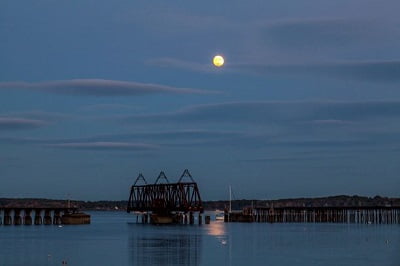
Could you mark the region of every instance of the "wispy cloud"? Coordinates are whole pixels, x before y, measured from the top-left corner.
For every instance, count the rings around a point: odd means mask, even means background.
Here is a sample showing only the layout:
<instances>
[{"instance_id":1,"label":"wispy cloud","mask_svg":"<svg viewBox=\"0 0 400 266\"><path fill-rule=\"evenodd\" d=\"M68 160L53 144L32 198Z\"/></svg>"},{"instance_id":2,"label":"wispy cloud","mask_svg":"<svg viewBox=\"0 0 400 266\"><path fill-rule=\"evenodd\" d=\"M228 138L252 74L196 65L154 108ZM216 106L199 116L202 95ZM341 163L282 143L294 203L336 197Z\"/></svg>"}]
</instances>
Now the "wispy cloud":
<instances>
[{"instance_id":1,"label":"wispy cloud","mask_svg":"<svg viewBox=\"0 0 400 266\"><path fill-rule=\"evenodd\" d=\"M119 104L96 104L94 105L89 105L81 107L80 110L87 111L117 111L138 110L141 108L135 105Z\"/></svg>"},{"instance_id":2,"label":"wispy cloud","mask_svg":"<svg viewBox=\"0 0 400 266\"><path fill-rule=\"evenodd\" d=\"M29 119L45 121L50 121L54 122L55 121L59 121L74 118L74 116L70 114L53 112L49 112L37 110L33 110L31 111L11 112L4 113L3 116L14 117L22 117L25 119Z\"/></svg>"},{"instance_id":3,"label":"wispy cloud","mask_svg":"<svg viewBox=\"0 0 400 266\"><path fill-rule=\"evenodd\" d=\"M157 131L135 132L119 134L111 134L97 135L89 137L75 138L37 138L15 137L0 137L0 142L4 143L21 144L30 144L50 146L70 146L81 145L85 143L137 143L150 142L157 146L157 145L168 146L177 146L177 143L184 145L211 143L219 142L223 140L228 140L240 138L246 136L247 134L237 131L204 130L178 130L174 131Z\"/></svg>"},{"instance_id":4,"label":"wispy cloud","mask_svg":"<svg viewBox=\"0 0 400 266\"><path fill-rule=\"evenodd\" d=\"M1 143L20 144L30 144L48 147L85 150L143 150L196 147L219 147L224 146L232 148L259 149L263 147L312 148L326 147L347 149L351 147L357 147L379 145L391 146L399 140L398 133L400 129L400 101L355 101L351 102L329 101L267 101L265 102L236 102L200 105L196 105L172 112L143 115L119 116L119 122L140 125L146 131L137 131L115 134L107 134L76 138L27 138L5 137L0 138ZM166 130L158 124L187 129Z\"/></svg>"},{"instance_id":5,"label":"wispy cloud","mask_svg":"<svg viewBox=\"0 0 400 266\"><path fill-rule=\"evenodd\" d=\"M199 130L201 129L192 130L182 130L160 131L132 132L133 133L116 134L102 135L91 137L92 140L117 140L115 139L124 140L130 140L128 141L143 139L143 140L162 141L184 141L197 140L202 141L214 139L221 139L240 136L244 133L237 131L211 130Z\"/></svg>"},{"instance_id":6,"label":"wispy cloud","mask_svg":"<svg viewBox=\"0 0 400 266\"><path fill-rule=\"evenodd\" d=\"M276 21L264 24L260 23L260 27L263 33L265 43L271 45L275 46L280 49L287 48L299 50L300 49L314 50L323 49L329 47L341 47L345 45L358 44L368 41L374 41L375 38L384 36L382 30L386 31L384 27L380 28L378 24L368 20L361 20L338 18L323 18L319 19L296 19Z\"/></svg>"},{"instance_id":7,"label":"wispy cloud","mask_svg":"<svg viewBox=\"0 0 400 266\"><path fill-rule=\"evenodd\" d=\"M326 77L340 79L364 81L385 82L400 82L400 60L393 60L391 61L363 61L341 62L316 63L304 64L291 64L279 65L257 64L238 64L231 67L238 72L244 72L270 76L276 75L283 76L311 76Z\"/></svg>"},{"instance_id":8,"label":"wispy cloud","mask_svg":"<svg viewBox=\"0 0 400 266\"><path fill-rule=\"evenodd\" d=\"M302 161L307 161L330 160L340 158L354 158L354 155L345 154L340 154L320 155L322 154L314 155L308 155L306 156L299 154L295 156L273 156L269 157L261 158L248 159L240 160L241 162L256 163L286 163Z\"/></svg>"},{"instance_id":9,"label":"wispy cloud","mask_svg":"<svg viewBox=\"0 0 400 266\"><path fill-rule=\"evenodd\" d=\"M342 124L346 121L369 119L370 118L383 117L387 118L400 116L400 101L358 101L352 102L318 101L307 101L300 102L282 101L280 102L237 102L201 105L196 105L173 112L163 113L148 115L135 115L122 118L123 122L133 122L154 123L170 121L195 123L200 122L237 123L237 122L249 124L272 123L281 123L287 121L303 122L322 121L341 121Z\"/></svg>"},{"instance_id":10,"label":"wispy cloud","mask_svg":"<svg viewBox=\"0 0 400 266\"><path fill-rule=\"evenodd\" d=\"M120 10L117 15L113 17L113 20L118 23L125 24L135 24L139 23L151 30L157 30L159 34L163 35L180 34L185 34L185 36L213 32L220 32L237 30L242 24L236 20L228 19L222 16L200 15L192 10L185 9L180 7L176 8L169 6L167 8L159 6L156 11L153 6L143 6L138 9L133 8L133 9Z\"/></svg>"},{"instance_id":11,"label":"wispy cloud","mask_svg":"<svg viewBox=\"0 0 400 266\"><path fill-rule=\"evenodd\" d=\"M99 79L74 79L70 80L62 80L39 82L22 82L18 81L4 82L0 82L0 89L22 89L36 91L56 93L60 94L77 95L104 96L118 96L141 95L165 93L180 94L203 94L216 93L215 91L211 91L189 88L180 88L157 84L128 81L107 80Z\"/></svg>"},{"instance_id":12,"label":"wispy cloud","mask_svg":"<svg viewBox=\"0 0 400 266\"><path fill-rule=\"evenodd\" d=\"M142 143L119 142L68 142L70 143L48 144L46 146L57 148L73 149L82 150L102 150L131 151L138 151L153 150L158 148L158 146L150 144Z\"/></svg>"},{"instance_id":13,"label":"wispy cloud","mask_svg":"<svg viewBox=\"0 0 400 266\"><path fill-rule=\"evenodd\" d=\"M319 62L276 64L251 63L231 63L222 69L217 69L210 64L202 64L195 62L191 62L173 58L160 58L146 61L147 64L159 67L169 67L196 72L219 73L238 73L253 74L265 76L308 76L330 78L346 80L382 82L400 82L400 60L353 61Z\"/></svg>"},{"instance_id":14,"label":"wispy cloud","mask_svg":"<svg viewBox=\"0 0 400 266\"><path fill-rule=\"evenodd\" d=\"M25 118L7 117L0 117L0 130L18 130L33 129L42 127L47 125L48 123L44 121L40 120L30 119Z\"/></svg>"},{"instance_id":15,"label":"wispy cloud","mask_svg":"<svg viewBox=\"0 0 400 266\"><path fill-rule=\"evenodd\" d=\"M205 63L201 63L190 61L181 60L181 59L166 57L162 57L164 58L158 58L150 59L145 62L148 65L159 67L170 67L174 68L187 70L192 71L204 72L213 73L218 72L218 69L212 66L211 62Z\"/></svg>"}]
</instances>

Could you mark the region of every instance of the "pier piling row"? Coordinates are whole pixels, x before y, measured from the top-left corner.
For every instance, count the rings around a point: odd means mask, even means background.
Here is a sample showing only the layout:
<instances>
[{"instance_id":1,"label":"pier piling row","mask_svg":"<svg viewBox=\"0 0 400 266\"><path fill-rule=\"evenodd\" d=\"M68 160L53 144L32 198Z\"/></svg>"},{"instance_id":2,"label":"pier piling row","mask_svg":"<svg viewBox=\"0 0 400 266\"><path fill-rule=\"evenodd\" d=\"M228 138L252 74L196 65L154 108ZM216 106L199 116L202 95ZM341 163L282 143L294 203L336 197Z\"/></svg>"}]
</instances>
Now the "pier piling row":
<instances>
[{"instance_id":1,"label":"pier piling row","mask_svg":"<svg viewBox=\"0 0 400 266\"><path fill-rule=\"evenodd\" d=\"M247 211L247 216L250 217L249 221L256 222L283 223L290 223L294 222L303 223L346 223L369 224L400 224L400 207L379 207L370 206L366 207L281 207L275 208L257 207ZM234 222L235 217L234 215L230 222Z\"/></svg>"}]
</instances>

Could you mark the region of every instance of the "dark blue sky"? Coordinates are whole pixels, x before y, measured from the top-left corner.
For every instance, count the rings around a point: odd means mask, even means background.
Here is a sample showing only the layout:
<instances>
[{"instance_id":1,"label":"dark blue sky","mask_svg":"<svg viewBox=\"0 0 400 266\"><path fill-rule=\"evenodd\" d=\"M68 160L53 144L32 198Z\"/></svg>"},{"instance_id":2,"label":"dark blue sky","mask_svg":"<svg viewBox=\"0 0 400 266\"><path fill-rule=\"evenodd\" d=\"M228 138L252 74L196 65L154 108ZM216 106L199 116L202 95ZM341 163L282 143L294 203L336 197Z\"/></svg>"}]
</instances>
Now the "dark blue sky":
<instances>
[{"instance_id":1,"label":"dark blue sky","mask_svg":"<svg viewBox=\"0 0 400 266\"><path fill-rule=\"evenodd\" d=\"M130 186L140 171L152 183L163 169L171 181L177 180L185 168L189 169L199 185L204 199L227 199L227 188L231 184L237 198L274 198L319 196L345 194L399 196L400 180L400 22L398 1L353 0L249 1L104 1L100 0L36 1L2 0L0 7L0 197L32 197L71 198L87 200L112 199L127 199ZM218 69L211 65L214 54L224 54L226 65Z\"/></svg>"}]
</instances>

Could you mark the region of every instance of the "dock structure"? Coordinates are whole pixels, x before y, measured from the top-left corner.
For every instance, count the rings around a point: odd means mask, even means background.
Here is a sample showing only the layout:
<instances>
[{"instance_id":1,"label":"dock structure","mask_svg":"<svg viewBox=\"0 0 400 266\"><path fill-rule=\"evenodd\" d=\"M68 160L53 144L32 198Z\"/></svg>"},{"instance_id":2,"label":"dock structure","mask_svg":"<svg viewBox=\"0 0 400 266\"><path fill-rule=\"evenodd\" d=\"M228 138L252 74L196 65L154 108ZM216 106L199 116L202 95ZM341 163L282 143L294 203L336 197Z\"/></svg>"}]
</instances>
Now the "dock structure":
<instances>
[{"instance_id":1,"label":"dock structure","mask_svg":"<svg viewBox=\"0 0 400 266\"><path fill-rule=\"evenodd\" d=\"M78 215L85 216L84 222L75 223L75 224L90 223L90 215L79 213L76 207L34 207L0 207L0 225L52 225L71 224L70 218L66 223L66 218L72 215L76 215L74 217Z\"/></svg>"},{"instance_id":2,"label":"dock structure","mask_svg":"<svg viewBox=\"0 0 400 266\"><path fill-rule=\"evenodd\" d=\"M225 213L225 222L257 222L280 223L346 223L369 224L400 224L400 207L384 206L348 206L344 207L274 207L276 208L262 207L246 208L239 212Z\"/></svg>"},{"instance_id":3,"label":"dock structure","mask_svg":"<svg viewBox=\"0 0 400 266\"><path fill-rule=\"evenodd\" d=\"M135 182L131 187L127 208L127 212L133 212L137 214L137 217L141 217L142 223L151 223L155 224L168 223L185 223L194 224L195 217L194 214L198 212L198 222L201 223L203 210L202 202L199 190L197 184L193 179L187 168L181 176L177 183L170 183L164 172L160 173L154 184L148 184L142 173L137 177ZM139 185L139 182L144 183Z\"/></svg>"}]
</instances>

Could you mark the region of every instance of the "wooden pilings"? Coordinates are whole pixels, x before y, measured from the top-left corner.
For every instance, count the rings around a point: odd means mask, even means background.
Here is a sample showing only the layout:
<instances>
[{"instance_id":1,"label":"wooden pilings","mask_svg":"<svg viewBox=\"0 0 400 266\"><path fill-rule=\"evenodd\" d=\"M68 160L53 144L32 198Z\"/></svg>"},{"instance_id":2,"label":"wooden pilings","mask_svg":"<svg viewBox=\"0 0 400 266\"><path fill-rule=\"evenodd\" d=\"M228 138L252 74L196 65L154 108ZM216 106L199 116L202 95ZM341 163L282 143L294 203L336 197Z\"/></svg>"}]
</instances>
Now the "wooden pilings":
<instances>
[{"instance_id":1,"label":"wooden pilings","mask_svg":"<svg viewBox=\"0 0 400 266\"><path fill-rule=\"evenodd\" d=\"M290 223L294 222L305 223L347 223L370 224L400 224L400 207L322 207L318 208L308 207L293 207L267 208L258 207L253 209L253 221L256 222L283 223Z\"/></svg>"}]
</instances>

